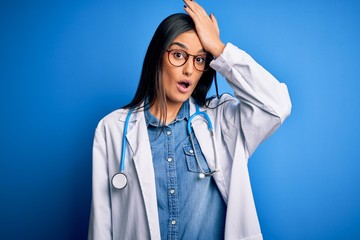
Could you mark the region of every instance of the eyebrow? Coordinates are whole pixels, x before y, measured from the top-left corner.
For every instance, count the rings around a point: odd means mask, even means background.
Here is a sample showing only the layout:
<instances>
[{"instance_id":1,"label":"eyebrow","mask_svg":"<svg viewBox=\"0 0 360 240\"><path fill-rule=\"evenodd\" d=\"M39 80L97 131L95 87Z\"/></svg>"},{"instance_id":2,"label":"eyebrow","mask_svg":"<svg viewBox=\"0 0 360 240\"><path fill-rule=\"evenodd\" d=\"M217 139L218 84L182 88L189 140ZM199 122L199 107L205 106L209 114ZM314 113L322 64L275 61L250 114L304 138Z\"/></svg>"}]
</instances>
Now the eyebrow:
<instances>
[{"instance_id":1,"label":"eyebrow","mask_svg":"<svg viewBox=\"0 0 360 240\"><path fill-rule=\"evenodd\" d=\"M171 43L169 47L173 45L176 45L187 50L188 50L188 47L182 43L178 42L175 42ZM203 49L202 49L198 51L198 53L202 52L206 53L207 52Z\"/></svg>"}]
</instances>

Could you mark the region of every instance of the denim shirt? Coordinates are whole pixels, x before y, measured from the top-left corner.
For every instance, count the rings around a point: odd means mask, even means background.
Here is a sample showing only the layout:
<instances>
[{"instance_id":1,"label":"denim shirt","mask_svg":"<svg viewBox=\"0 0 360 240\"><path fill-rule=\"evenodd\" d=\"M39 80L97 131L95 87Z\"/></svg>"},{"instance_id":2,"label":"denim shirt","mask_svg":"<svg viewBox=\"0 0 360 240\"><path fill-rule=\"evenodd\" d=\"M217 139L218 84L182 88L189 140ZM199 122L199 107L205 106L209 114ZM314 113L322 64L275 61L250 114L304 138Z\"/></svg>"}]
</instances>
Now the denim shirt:
<instances>
[{"instance_id":1,"label":"denim shirt","mask_svg":"<svg viewBox=\"0 0 360 240\"><path fill-rule=\"evenodd\" d=\"M155 174L157 201L160 225L161 239L205 239L207 240L224 238L224 232L226 212L226 205L212 177L199 178L200 169L196 161L190 139L186 129L189 116L189 102L187 101L182 106L175 120L171 123L164 127L159 125L159 120L151 114L149 110L145 110L145 114L152 154ZM205 172L209 172L210 170L202 153L196 138L194 138L195 147L201 166Z\"/></svg>"}]
</instances>

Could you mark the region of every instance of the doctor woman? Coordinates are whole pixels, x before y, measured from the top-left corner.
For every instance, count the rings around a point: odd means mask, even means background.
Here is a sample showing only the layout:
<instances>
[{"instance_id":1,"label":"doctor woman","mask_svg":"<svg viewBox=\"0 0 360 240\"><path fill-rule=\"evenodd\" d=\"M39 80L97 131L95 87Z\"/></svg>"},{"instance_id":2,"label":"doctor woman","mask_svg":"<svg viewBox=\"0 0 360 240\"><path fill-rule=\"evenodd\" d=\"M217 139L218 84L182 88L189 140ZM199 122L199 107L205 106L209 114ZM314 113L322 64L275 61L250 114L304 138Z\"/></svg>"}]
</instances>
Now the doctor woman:
<instances>
[{"instance_id":1,"label":"doctor woman","mask_svg":"<svg viewBox=\"0 0 360 240\"><path fill-rule=\"evenodd\" d=\"M248 160L260 143L276 130L290 113L291 105L286 85L279 82L246 53L230 43L225 44L220 40L218 24L213 13L209 16L196 1L185 0L184 8L187 14L175 14L168 17L159 25L150 43L144 61L138 89L132 101L124 107L109 114L100 121L96 130L93 148L93 186L91 216L88 239L113 239L235 239L258 240L262 237L251 189L248 171ZM216 71L223 76L234 91L234 96L227 94L207 99L207 93L213 81Z\"/></svg>"}]
</instances>

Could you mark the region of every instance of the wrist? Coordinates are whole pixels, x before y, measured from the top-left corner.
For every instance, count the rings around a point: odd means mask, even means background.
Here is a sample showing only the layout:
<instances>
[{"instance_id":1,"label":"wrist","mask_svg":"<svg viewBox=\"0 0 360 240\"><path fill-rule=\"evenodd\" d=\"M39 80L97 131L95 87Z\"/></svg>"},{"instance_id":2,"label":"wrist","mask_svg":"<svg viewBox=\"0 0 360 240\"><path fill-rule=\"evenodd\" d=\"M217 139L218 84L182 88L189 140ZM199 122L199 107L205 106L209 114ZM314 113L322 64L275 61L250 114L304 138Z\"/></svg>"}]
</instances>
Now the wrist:
<instances>
[{"instance_id":1,"label":"wrist","mask_svg":"<svg viewBox=\"0 0 360 240\"><path fill-rule=\"evenodd\" d=\"M215 59L216 58L218 57L223 53L224 47L225 49L225 45L224 43L220 41L214 48L211 52L211 53Z\"/></svg>"}]
</instances>

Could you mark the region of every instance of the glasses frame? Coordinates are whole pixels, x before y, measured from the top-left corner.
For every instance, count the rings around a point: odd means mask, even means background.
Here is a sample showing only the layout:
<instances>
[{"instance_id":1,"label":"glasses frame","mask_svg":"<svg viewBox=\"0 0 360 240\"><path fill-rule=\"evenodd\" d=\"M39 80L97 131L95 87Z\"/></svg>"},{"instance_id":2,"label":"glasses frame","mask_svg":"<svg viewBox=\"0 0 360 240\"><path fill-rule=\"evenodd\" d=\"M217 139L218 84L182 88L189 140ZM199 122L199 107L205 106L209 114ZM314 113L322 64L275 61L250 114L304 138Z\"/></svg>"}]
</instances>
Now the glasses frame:
<instances>
[{"instance_id":1,"label":"glasses frame","mask_svg":"<svg viewBox=\"0 0 360 240\"><path fill-rule=\"evenodd\" d=\"M190 54L184 50L182 49L167 49L166 51L168 54L168 59L169 63L175 67L180 67L186 64L190 56L194 57L193 58L193 65L196 70L200 72L204 72L208 70L210 67L209 63L210 63L212 59L211 54L210 54L206 52L205 65L203 70L199 70L196 66L195 61L196 57L203 56L201 55L196 55ZM173 52L174 51L180 51L185 53L186 54L185 58L185 62L180 65L176 65L171 62L170 57L171 52Z\"/></svg>"}]
</instances>

